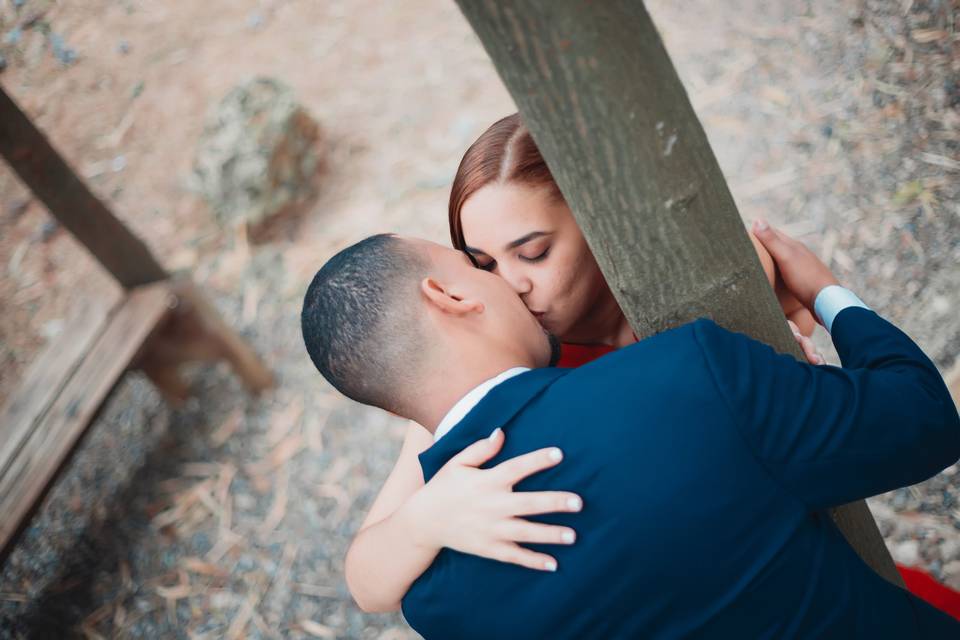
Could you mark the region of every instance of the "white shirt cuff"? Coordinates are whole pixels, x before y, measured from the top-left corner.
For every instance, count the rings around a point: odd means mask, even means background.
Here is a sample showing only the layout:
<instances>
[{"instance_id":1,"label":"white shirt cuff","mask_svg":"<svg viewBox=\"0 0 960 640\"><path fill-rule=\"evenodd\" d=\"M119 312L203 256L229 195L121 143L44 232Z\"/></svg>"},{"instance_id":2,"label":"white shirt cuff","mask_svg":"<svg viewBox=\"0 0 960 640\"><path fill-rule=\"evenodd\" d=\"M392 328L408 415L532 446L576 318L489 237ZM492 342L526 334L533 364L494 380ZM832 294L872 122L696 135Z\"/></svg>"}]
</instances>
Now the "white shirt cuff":
<instances>
[{"instance_id":1,"label":"white shirt cuff","mask_svg":"<svg viewBox=\"0 0 960 640\"><path fill-rule=\"evenodd\" d=\"M814 303L814 311L829 333L834 320L838 313L846 308L854 306L870 310L868 306L853 292L839 285L830 285L825 287L818 293Z\"/></svg>"}]
</instances>

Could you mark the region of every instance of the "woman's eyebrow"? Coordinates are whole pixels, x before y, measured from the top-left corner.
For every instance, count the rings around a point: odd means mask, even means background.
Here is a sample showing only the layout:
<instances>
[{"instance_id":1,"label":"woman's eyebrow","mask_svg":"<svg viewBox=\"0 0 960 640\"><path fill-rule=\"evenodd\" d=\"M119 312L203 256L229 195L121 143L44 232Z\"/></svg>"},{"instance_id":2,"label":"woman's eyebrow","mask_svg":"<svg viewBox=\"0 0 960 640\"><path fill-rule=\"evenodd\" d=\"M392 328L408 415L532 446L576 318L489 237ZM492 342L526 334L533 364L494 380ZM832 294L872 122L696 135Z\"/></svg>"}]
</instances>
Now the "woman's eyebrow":
<instances>
[{"instance_id":1,"label":"woman's eyebrow","mask_svg":"<svg viewBox=\"0 0 960 640\"><path fill-rule=\"evenodd\" d=\"M550 235L550 233L543 231L534 231L523 236L509 243L505 246L505 250L509 250L520 246L536 238L548 235Z\"/></svg>"},{"instance_id":2,"label":"woman's eyebrow","mask_svg":"<svg viewBox=\"0 0 960 640\"><path fill-rule=\"evenodd\" d=\"M516 248L532 240L544 236L552 235L552 232L540 231L534 231L523 236L509 243L505 246L505 250ZM481 249L468 246L465 246L463 250L471 254L478 254L488 256L486 252Z\"/></svg>"}]
</instances>

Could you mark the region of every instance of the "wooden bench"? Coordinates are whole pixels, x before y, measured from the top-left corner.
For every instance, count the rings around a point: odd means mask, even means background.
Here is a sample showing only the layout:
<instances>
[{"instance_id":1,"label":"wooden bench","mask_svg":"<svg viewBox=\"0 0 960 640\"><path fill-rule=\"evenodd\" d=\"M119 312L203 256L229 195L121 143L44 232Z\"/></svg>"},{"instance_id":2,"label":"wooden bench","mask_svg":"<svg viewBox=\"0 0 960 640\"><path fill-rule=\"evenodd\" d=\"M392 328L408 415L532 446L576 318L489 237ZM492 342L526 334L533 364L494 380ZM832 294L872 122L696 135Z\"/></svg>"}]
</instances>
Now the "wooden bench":
<instances>
[{"instance_id":1,"label":"wooden bench","mask_svg":"<svg viewBox=\"0 0 960 640\"><path fill-rule=\"evenodd\" d=\"M272 375L253 351L219 316L211 305L187 279L171 277L152 256L144 244L129 231L83 183L12 100L0 88L0 153L36 196L123 286L126 294L114 305L96 301L71 318L65 331L33 362L20 384L0 410L0 559L4 559L108 396L126 371L136 368L144 372L169 402L177 404L188 398L189 388L178 371L182 363L226 360L254 394L273 385Z\"/></svg>"}]
</instances>

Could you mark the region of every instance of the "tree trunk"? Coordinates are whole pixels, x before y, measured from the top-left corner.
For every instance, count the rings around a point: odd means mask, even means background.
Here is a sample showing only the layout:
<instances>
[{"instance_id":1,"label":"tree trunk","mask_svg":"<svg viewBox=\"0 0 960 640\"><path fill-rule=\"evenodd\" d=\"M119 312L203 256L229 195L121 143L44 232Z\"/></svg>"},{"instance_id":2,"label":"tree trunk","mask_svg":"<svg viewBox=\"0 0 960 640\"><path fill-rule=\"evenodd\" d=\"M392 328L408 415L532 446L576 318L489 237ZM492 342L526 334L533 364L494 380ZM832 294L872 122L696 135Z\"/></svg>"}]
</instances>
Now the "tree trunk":
<instances>
[{"instance_id":1,"label":"tree trunk","mask_svg":"<svg viewBox=\"0 0 960 640\"><path fill-rule=\"evenodd\" d=\"M633 329L641 339L706 315L730 330L743 332L773 346L777 351L802 357L762 270L710 145L649 15L639 0L576 1L572 0L456 0L480 38L517 105ZM833 517L851 545L875 571L894 584L904 585L864 501L834 509Z\"/></svg>"}]
</instances>

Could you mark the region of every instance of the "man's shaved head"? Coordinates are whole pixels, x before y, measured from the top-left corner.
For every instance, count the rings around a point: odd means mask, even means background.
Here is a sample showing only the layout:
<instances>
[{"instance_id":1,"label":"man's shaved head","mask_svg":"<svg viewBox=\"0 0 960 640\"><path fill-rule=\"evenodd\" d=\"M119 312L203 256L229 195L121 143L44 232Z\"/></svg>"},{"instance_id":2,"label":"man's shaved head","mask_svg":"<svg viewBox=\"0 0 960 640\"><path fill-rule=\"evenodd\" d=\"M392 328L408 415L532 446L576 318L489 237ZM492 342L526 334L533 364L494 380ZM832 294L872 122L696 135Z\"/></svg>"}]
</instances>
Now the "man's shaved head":
<instances>
[{"instance_id":1,"label":"man's shaved head","mask_svg":"<svg viewBox=\"0 0 960 640\"><path fill-rule=\"evenodd\" d=\"M305 346L318 369L333 386L350 398L411 418L431 431L454 402L475 385L513 366L537 367L550 365L554 352L550 338L508 283L500 277L478 268L465 253L424 240L377 234L339 252L318 271L305 294L301 320Z\"/></svg>"},{"instance_id":2,"label":"man's shaved head","mask_svg":"<svg viewBox=\"0 0 960 640\"><path fill-rule=\"evenodd\" d=\"M389 233L370 237L339 252L318 271L307 290L302 308L301 325L305 344L312 361L325 378L343 394L357 401L399 413L405 380L419 366L427 348L417 302L419 283L426 274L429 262L408 242Z\"/></svg>"}]
</instances>

